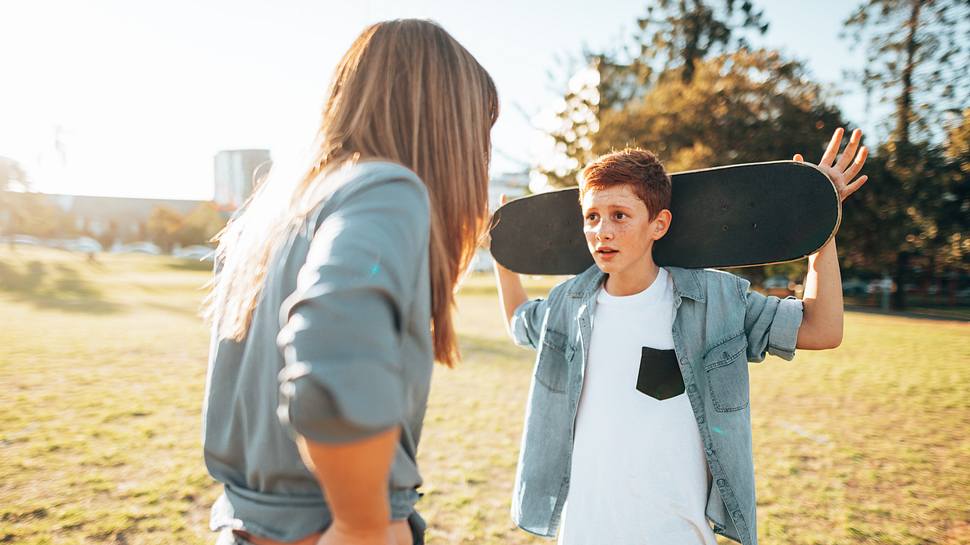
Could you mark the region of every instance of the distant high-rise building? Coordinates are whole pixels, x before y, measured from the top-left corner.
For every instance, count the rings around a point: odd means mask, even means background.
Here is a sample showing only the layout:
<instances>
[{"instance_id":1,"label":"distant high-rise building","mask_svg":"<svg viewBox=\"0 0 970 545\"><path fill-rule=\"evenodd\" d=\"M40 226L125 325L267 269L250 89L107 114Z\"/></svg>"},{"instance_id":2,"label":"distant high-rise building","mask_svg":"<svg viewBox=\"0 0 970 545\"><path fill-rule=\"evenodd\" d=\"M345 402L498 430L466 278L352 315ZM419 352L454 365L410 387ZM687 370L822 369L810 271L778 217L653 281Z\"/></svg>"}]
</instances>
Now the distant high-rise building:
<instances>
[{"instance_id":1,"label":"distant high-rise building","mask_svg":"<svg viewBox=\"0 0 970 545\"><path fill-rule=\"evenodd\" d=\"M227 150L218 152L214 158L215 174L215 189L214 200L219 207L223 209L233 210L242 205L252 192L255 181L266 173L272 163L269 150L257 149L244 149L242 150Z\"/></svg>"}]
</instances>

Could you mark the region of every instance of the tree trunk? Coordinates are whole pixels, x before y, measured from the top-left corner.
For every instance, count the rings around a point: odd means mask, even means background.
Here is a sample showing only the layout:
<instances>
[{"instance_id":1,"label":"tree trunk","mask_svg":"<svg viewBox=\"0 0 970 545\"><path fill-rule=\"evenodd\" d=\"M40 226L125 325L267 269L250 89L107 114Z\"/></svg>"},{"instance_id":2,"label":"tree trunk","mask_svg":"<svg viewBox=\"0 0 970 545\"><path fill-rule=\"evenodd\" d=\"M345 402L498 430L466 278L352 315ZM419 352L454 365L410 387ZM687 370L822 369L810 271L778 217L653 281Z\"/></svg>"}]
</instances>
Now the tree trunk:
<instances>
[{"instance_id":1,"label":"tree trunk","mask_svg":"<svg viewBox=\"0 0 970 545\"><path fill-rule=\"evenodd\" d=\"M896 290L893 296L893 306L894 310L903 310L907 309L905 292L906 272L909 265L909 252L902 251L897 254L897 260L894 281L896 285Z\"/></svg>"},{"instance_id":2,"label":"tree trunk","mask_svg":"<svg viewBox=\"0 0 970 545\"><path fill-rule=\"evenodd\" d=\"M907 24L906 53L906 59L901 78L901 93L897 103L897 124L895 134L895 140L897 144L897 150L905 153L908 149L910 140L910 126L912 114L913 88L913 75L915 68L915 58L918 45L916 38L919 22L920 13L924 0L912 0L910 17Z\"/></svg>"}]
</instances>

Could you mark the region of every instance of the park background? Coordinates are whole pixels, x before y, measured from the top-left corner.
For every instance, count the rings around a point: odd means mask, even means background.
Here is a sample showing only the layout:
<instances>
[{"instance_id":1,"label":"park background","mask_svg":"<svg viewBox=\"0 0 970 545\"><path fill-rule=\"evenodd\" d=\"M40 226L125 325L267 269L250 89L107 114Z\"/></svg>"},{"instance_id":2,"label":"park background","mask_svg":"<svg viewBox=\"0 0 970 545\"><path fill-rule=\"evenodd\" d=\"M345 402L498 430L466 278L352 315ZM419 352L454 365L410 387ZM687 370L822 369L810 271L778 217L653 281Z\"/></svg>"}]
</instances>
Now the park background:
<instances>
[{"instance_id":1,"label":"park background","mask_svg":"<svg viewBox=\"0 0 970 545\"><path fill-rule=\"evenodd\" d=\"M613 148L636 144L656 151L671 171L805 155L816 161L835 127L863 126L872 154L865 170L871 181L847 202L838 238L847 303L845 341L839 349L752 365L752 407L761 539L765 543L970 543L970 364L970 235L970 100L970 7L961 1L883 0L811 3L658 0L654 2L492 4L367 2L354 9L314 3L229 2L142 4L103 1L89 7L67 2L0 3L5 29L0 46L13 55L0 89L0 402L0 543L205 543L207 509L217 493L202 465L199 427L208 338L197 311L211 265L203 259L207 242L250 189L256 162L239 161L249 172L220 175L220 158L269 157L282 164L308 142L331 67L365 22L401 15L438 19L496 76L504 114L494 129L493 194L572 185L583 162ZM484 272L471 275L460 291L458 315L464 362L457 370L437 369L419 460L426 479L420 508L432 524L429 543L539 543L511 526L507 511L533 354L514 347L504 334L492 279ZM736 270L765 292L798 294L806 265L802 262ZM560 278L529 278L530 295L540 296Z\"/></svg>"}]
</instances>

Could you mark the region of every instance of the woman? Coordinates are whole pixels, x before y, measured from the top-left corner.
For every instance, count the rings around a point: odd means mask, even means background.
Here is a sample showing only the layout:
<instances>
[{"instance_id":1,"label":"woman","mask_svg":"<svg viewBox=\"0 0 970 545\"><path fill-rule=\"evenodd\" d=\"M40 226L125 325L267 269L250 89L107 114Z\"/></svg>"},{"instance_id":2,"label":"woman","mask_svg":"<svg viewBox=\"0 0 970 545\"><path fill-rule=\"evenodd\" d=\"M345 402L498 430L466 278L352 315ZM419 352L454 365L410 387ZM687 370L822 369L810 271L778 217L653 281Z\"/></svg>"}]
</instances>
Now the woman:
<instances>
[{"instance_id":1,"label":"woman","mask_svg":"<svg viewBox=\"0 0 970 545\"><path fill-rule=\"evenodd\" d=\"M423 522L413 509L421 479L415 462L434 359L451 367L460 358L451 313L454 288L469 263L487 220L487 182L491 127L498 114L497 94L490 76L465 49L437 24L416 20L383 21L364 30L336 68L309 169L297 178L271 174L220 236L216 276L206 307L213 329L204 414L205 461L212 476L224 484L224 492L213 507L210 524L226 543L377 544L422 542Z\"/></svg>"}]
</instances>

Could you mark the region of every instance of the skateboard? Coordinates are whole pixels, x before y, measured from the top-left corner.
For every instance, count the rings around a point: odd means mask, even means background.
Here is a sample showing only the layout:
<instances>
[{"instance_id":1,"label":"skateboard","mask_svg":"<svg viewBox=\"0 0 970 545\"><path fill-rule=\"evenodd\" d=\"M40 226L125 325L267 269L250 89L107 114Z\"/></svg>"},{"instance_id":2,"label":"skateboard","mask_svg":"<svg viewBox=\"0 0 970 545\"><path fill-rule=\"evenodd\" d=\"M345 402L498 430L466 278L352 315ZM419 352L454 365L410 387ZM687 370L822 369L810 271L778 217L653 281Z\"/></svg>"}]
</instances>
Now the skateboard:
<instances>
[{"instance_id":1,"label":"skateboard","mask_svg":"<svg viewBox=\"0 0 970 545\"><path fill-rule=\"evenodd\" d=\"M671 174L671 225L667 234L654 244L653 255L657 265L690 268L715 268L763 265L800 259L817 251L837 232L841 219L841 205L836 188L824 173L813 165L794 161L777 161L719 167ZM578 187L521 197L502 206L493 215L490 230L492 256L505 267L521 274L558 275L580 274L594 264L584 236Z\"/></svg>"}]
</instances>

